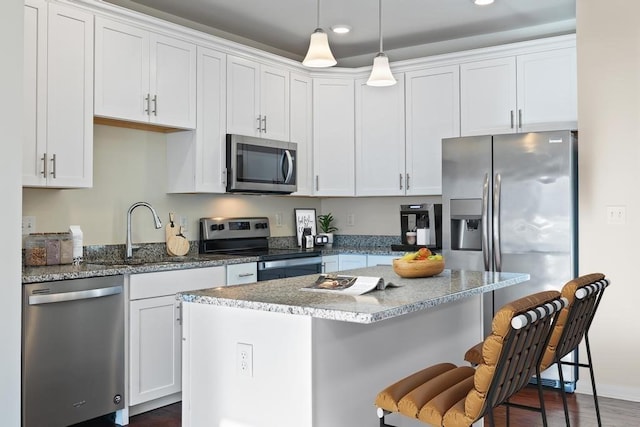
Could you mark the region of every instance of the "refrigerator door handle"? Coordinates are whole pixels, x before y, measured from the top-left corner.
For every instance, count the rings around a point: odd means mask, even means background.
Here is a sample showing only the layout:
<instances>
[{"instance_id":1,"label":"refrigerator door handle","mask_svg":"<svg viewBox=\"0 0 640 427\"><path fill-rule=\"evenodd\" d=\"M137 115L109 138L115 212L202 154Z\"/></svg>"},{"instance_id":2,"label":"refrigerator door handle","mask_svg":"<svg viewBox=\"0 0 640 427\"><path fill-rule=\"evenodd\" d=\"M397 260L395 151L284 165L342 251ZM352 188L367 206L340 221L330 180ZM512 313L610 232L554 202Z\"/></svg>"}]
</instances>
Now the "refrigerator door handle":
<instances>
[{"instance_id":1,"label":"refrigerator door handle","mask_svg":"<svg viewBox=\"0 0 640 427\"><path fill-rule=\"evenodd\" d=\"M501 272L501 256L500 233L500 214L501 192L501 175L497 173L494 180L493 209L493 244L494 252L495 272Z\"/></svg>"},{"instance_id":2,"label":"refrigerator door handle","mask_svg":"<svg viewBox=\"0 0 640 427\"><path fill-rule=\"evenodd\" d=\"M484 264L485 272L490 270L489 244L488 235L489 224L488 209L489 203L488 199L489 195L489 175L490 174L486 173L484 178L482 198L482 249Z\"/></svg>"}]
</instances>

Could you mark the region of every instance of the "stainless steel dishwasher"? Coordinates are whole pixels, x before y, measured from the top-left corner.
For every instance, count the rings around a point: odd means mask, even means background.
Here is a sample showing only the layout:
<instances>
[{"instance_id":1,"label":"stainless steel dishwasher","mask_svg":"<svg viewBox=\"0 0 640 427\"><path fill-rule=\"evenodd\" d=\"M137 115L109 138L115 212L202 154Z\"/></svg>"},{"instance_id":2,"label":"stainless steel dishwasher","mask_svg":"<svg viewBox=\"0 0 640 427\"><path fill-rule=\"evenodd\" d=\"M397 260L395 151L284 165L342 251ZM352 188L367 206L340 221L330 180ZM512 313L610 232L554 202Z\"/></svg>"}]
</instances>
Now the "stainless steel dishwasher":
<instances>
[{"instance_id":1,"label":"stainless steel dishwasher","mask_svg":"<svg viewBox=\"0 0 640 427\"><path fill-rule=\"evenodd\" d=\"M22 386L22 427L51 427L66 426L115 412L124 407L124 276L110 276L23 285Z\"/></svg>"}]
</instances>

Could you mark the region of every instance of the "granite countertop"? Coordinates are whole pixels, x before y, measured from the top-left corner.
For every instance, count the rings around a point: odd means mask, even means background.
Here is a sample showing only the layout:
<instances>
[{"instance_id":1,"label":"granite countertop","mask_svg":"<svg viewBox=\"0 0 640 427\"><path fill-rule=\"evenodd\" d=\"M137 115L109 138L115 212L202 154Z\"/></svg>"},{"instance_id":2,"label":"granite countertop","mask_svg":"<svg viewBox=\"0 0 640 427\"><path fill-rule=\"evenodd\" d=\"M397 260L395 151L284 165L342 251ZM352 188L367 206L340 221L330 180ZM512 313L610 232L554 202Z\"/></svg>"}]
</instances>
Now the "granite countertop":
<instances>
[{"instance_id":1,"label":"granite countertop","mask_svg":"<svg viewBox=\"0 0 640 427\"><path fill-rule=\"evenodd\" d=\"M108 257L104 259L88 260L77 266L73 265L64 265L29 267L23 267L22 274L22 284L115 275L124 274L132 274L206 267L253 262L257 262L259 257L251 256L241 256L198 254L196 248L196 254L179 257L161 257L153 256L149 259L135 259L131 261L126 261L120 258ZM343 246L328 248L320 249L322 255L354 254L393 255L401 256L404 252L395 252L386 247Z\"/></svg>"},{"instance_id":2,"label":"granite countertop","mask_svg":"<svg viewBox=\"0 0 640 427\"><path fill-rule=\"evenodd\" d=\"M513 273L496 273L446 269L435 277L416 279L405 279L398 277L390 266L377 266L346 271L340 274L381 277L399 286L370 292L363 295L353 296L300 290L314 282L318 275L304 276L266 281L254 284L213 288L178 294L178 298L187 302L309 316L318 318L368 324L436 306L470 296L513 285L529 280L529 274Z\"/></svg>"},{"instance_id":3,"label":"granite countertop","mask_svg":"<svg viewBox=\"0 0 640 427\"><path fill-rule=\"evenodd\" d=\"M79 265L62 265L35 267L23 267L22 274L22 284L74 279L125 274L132 274L209 267L252 262L258 262L257 257L196 254L191 256L181 257L168 257L153 259L127 261L120 259L97 260L84 262Z\"/></svg>"}]
</instances>

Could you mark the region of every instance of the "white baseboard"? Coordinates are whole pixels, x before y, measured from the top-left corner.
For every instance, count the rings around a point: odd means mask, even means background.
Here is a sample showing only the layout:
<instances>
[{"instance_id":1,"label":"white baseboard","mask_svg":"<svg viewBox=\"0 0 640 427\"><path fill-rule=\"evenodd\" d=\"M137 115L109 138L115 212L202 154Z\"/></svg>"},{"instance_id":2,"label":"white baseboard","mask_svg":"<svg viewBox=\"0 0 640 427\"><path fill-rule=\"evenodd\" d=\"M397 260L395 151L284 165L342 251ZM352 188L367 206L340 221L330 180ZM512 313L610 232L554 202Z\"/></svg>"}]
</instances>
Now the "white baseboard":
<instances>
[{"instance_id":1,"label":"white baseboard","mask_svg":"<svg viewBox=\"0 0 640 427\"><path fill-rule=\"evenodd\" d=\"M598 396L635 402L640 402L640 387L632 387L607 384L598 381L597 376L596 377L596 384ZM577 384L576 391L578 393L593 395L590 380L587 372L587 375L581 377Z\"/></svg>"},{"instance_id":2,"label":"white baseboard","mask_svg":"<svg viewBox=\"0 0 640 427\"><path fill-rule=\"evenodd\" d=\"M171 404L178 402L182 400L182 396L181 392L179 392L174 394L167 396L151 401L142 403L128 408L129 412L129 417L136 415Z\"/></svg>"}]
</instances>

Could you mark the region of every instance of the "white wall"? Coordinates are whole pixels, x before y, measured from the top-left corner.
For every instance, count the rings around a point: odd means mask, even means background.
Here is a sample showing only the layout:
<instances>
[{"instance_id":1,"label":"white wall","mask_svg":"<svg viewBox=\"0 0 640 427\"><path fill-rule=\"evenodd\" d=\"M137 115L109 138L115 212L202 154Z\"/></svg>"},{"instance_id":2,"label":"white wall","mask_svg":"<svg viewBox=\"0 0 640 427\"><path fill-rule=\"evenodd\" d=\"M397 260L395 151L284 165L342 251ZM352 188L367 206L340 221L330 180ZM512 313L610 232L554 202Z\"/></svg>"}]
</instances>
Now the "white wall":
<instances>
[{"instance_id":1,"label":"white wall","mask_svg":"<svg viewBox=\"0 0 640 427\"><path fill-rule=\"evenodd\" d=\"M637 20L640 15L640 2L624 0L577 0L578 85L580 134L579 139L580 201L580 273L600 271L608 275L613 283L606 293L593 325L590 340L594 361L598 392L602 395L640 401L640 375L638 375L640 344L636 314L640 295L637 277L638 242L640 238L640 192L636 189L640 159L640 27ZM606 223L606 206L626 206L627 220L625 225L610 225ZM579 390L588 389L588 373L583 370Z\"/></svg>"},{"instance_id":2,"label":"white wall","mask_svg":"<svg viewBox=\"0 0 640 427\"><path fill-rule=\"evenodd\" d=\"M3 0L0 4L0 49L4 66L0 67L0 133L0 144L2 152L0 156L0 192L3 204L0 216L3 226L3 244L0 248L0 325L0 340L2 347L0 354L0 415L2 426L20 426L20 345L21 317L20 242L21 176L20 148L22 137L22 74L23 62L22 57L23 35L23 0Z\"/></svg>"},{"instance_id":3,"label":"white wall","mask_svg":"<svg viewBox=\"0 0 640 427\"><path fill-rule=\"evenodd\" d=\"M316 208L319 214L320 200L312 198L280 196L188 194L166 194L166 161L165 134L106 126L96 125L94 132L94 188L65 190L24 188L23 214L36 216L36 228L38 232L67 230L70 224L79 224L83 230L84 244L124 244L126 236L126 213L131 204L137 201L148 201L156 210L166 226L169 211L188 217L188 237L192 240L197 240L198 233L197 222L199 218L211 216L242 216L269 215L273 236L294 236L293 208ZM164 242L164 230L155 230L150 212L144 208L137 208L133 215L133 242ZM275 217L278 212L283 213L283 227L277 227Z\"/></svg>"}]
</instances>

